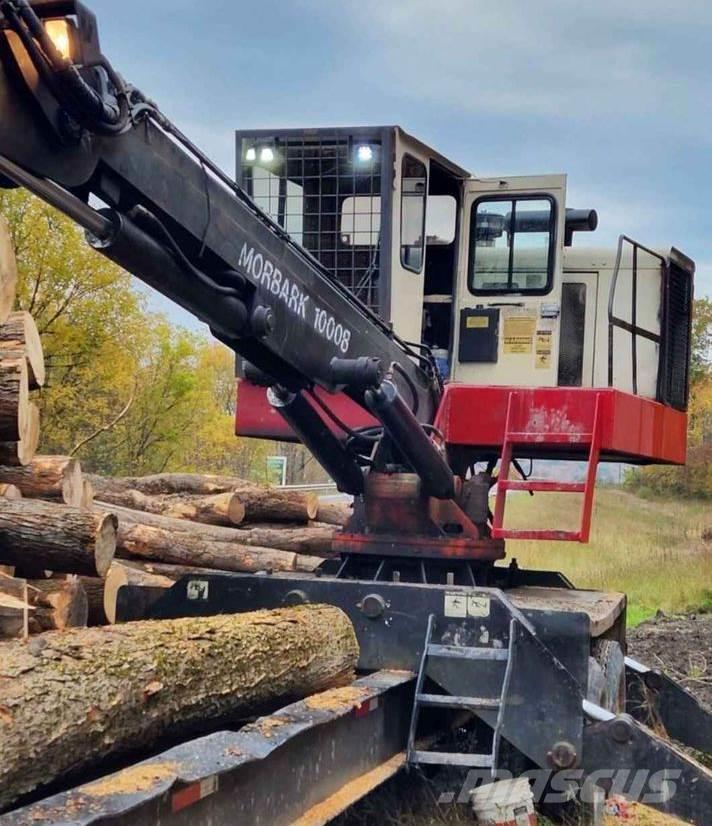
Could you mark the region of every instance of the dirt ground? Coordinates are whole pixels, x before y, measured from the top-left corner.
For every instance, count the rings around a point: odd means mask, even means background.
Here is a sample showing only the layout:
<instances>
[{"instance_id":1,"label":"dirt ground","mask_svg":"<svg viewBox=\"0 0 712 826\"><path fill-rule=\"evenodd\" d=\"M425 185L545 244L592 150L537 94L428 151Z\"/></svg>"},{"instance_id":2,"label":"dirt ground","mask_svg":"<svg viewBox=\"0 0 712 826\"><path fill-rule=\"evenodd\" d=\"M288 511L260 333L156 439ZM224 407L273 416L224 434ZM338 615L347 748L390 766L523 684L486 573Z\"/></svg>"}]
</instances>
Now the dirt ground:
<instances>
[{"instance_id":1,"label":"dirt ground","mask_svg":"<svg viewBox=\"0 0 712 826\"><path fill-rule=\"evenodd\" d=\"M629 655L649 667L664 671L687 688L707 707L712 710L712 614L695 614L681 617L669 617L662 615L641 624L636 628L628 632Z\"/></svg>"}]
</instances>

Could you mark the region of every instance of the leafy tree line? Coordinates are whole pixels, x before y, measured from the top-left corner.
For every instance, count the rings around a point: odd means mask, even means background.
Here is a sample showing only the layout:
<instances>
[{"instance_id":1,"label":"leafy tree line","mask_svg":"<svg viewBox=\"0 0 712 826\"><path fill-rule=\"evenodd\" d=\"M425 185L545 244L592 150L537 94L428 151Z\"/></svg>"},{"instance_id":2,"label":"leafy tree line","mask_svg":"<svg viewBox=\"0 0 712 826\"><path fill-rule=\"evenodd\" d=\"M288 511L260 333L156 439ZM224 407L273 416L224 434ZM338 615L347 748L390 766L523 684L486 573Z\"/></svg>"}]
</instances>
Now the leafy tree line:
<instances>
[{"instance_id":1,"label":"leafy tree line","mask_svg":"<svg viewBox=\"0 0 712 826\"><path fill-rule=\"evenodd\" d=\"M705 297L695 300L692 330L690 378L691 382L690 402L688 412L688 459L685 467L667 466L654 466L632 470L627 474L625 482L627 487L638 493L660 495L671 495L689 498L712 498L712 300Z\"/></svg>"},{"instance_id":2,"label":"leafy tree line","mask_svg":"<svg viewBox=\"0 0 712 826\"><path fill-rule=\"evenodd\" d=\"M0 191L0 211L10 223L16 250L19 274L17 306L33 314L42 338L47 367L47 381L38 398L41 410L41 452L78 455L87 469L107 474L137 474L164 471L198 471L262 477L269 446L263 441L237 439L234 434L235 391L233 356L223 345L170 323L164 316L147 311L145 296L132 286L132 277L86 245L81 231L68 219L21 190Z\"/></svg>"}]
</instances>

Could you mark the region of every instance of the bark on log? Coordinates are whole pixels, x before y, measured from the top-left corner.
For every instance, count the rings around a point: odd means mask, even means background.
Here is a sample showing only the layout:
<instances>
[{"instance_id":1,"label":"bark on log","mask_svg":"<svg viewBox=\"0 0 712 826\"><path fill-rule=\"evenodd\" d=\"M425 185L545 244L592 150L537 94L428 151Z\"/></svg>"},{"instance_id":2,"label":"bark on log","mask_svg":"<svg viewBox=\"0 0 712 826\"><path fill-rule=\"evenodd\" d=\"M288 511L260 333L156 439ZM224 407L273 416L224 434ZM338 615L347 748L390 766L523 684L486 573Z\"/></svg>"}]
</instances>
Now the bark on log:
<instances>
[{"instance_id":1,"label":"bark on log","mask_svg":"<svg viewBox=\"0 0 712 826\"><path fill-rule=\"evenodd\" d=\"M105 489L114 489L135 490L149 496L177 494L208 495L229 492L237 488L253 484L240 478L188 473L162 473L138 477L114 477L110 479L92 476L91 479L99 498L103 498Z\"/></svg>"},{"instance_id":2,"label":"bark on log","mask_svg":"<svg viewBox=\"0 0 712 826\"><path fill-rule=\"evenodd\" d=\"M118 592L122 586L128 585L169 588L174 584L175 579L156 573L147 572L144 568L127 565L115 561L111 566L104 582L104 597L103 601L104 613L109 623L113 625L116 621L116 603Z\"/></svg>"},{"instance_id":3,"label":"bark on log","mask_svg":"<svg viewBox=\"0 0 712 826\"><path fill-rule=\"evenodd\" d=\"M244 506L244 522L289 522L306 523L316 518L319 497L310 492L292 491L261 487L237 478L204 476L193 474L158 474L153 476L139 477L105 478L91 475L90 479L100 500L148 512L197 520L211 524L239 524L240 507L238 501ZM230 523L222 516L227 506L231 509L234 520ZM228 499L220 497L231 493L236 495ZM193 513L192 504L198 508Z\"/></svg>"},{"instance_id":4,"label":"bark on log","mask_svg":"<svg viewBox=\"0 0 712 826\"><path fill-rule=\"evenodd\" d=\"M230 492L203 496L190 496L179 494L150 496L135 490L112 485L110 480L106 480L100 477L90 476L87 480L99 493L101 499L112 504L178 519L186 519L207 524L226 526L239 525L244 519L245 509L239 496Z\"/></svg>"},{"instance_id":5,"label":"bark on log","mask_svg":"<svg viewBox=\"0 0 712 826\"><path fill-rule=\"evenodd\" d=\"M27 419L25 431L20 441L10 442L0 442L0 466L27 466L35 456L38 447L40 434L40 413L37 405L31 402L27 405Z\"/></svg>"},{"instance_id":6,"label":"bark on log","mask_svg":"<svg viewBox=\"0 0 712 826\"><path fill-rule=\"evenodd\" d=\"M0 442L18 442L22 440L27 430L29 413L28 378L27 365L24 358L10 357L2 357L0 361Z\"/></svg>"},{"instance_id":7,"label":"bark on log","mask_svg":"<svg viewBox=\"0 0 712 826\"><path fill-rule=\"evenodd\" d=\"M322 502L320 499L317 510L316 521L327 524L338 525L344 527L353 514L353 508L349 505L345 503Z\"/></svg>"},{"instance_id":8,"label":"bark on log","mask_svg":"<svg viewBox=\"0 0 712 826\"><path fill-rule=\"evenodd\" d=\"M86 627L88 616L88 605L87 596L77 576L70 576L63 580L57 579L32 580L28 582L28 592L29 604L36 609L29 616L30 633L36 633L51 630L62 630L72 627Z\"/></svg>"},{"instance_id":9,"label":"bark on log","mask_svg":"<svg viewBox=\"0 0 712 826\"><path fill-rule=\"evenodd\" d=\"M80 510L48 502L24 499L19 501L4 501L0 507L0 563L95 576L105 576L114 557L116 541L117 517L111 513Z\"/></svg>"},{"instance_id":10,"label":"bark on log","mask_svg":"<svg viewBox=\"0 0 712 826\"><path fill-rule=\"evenodd\" d=\"M116 555L120 558L152 560L173 564L204 567L219 570L239 572L314 570L324 561L316 557L298 557L294 553L268 548L239 544L233 540L217 542L193 533L173 531L138 523L132 524L120 518L118 530Z\"/></svg>"},{"instance_id":11,"label":"bark on log","mask_svg":"<svg viewBox=\"0 0 712 826\"><path fill-rule=\"evenodd\" d=\"M328 526L305 527L301 526L280 528L276 524L268 526L262 525L234 528L200 524L185 520L145 512L97 501L94 507L112 510L119 518L120 530L129 524L150 526L172 534L176 540L184 536L205 542L234 544L261 548L265 547L304 555L306 570L314 570L315 562L308 554L325 555L329 553L334 529Z\"/></svg>"},{"instance_id":12,"label":"bark on log","mask_svg":"<svg viewBox=\"0 0 712 826\"><path fill-rule=\"evenodd\" d=\"M201 618L137 622L112 627L51 632L27 643L0 642L0 808L6 807L22 795L84 765L95 766L99 759L125 751L151 747L161 735L180 736L198 725L272 709L294 699L351 682L358 655L358 644L350 621L337 607L311 604L294 608Z\"/></svg>"},{"instance_id":13,"label":"bark on log","mask_svg":"<svg viewBox=\"0 0 712 826\"><path fill-rule=\"evenodd\" d=\"M87 606L88 610L87 621L87 626L98 626L107 624L107 619L104 610L104 579L97 577L79 576L78 578L87 598Z\"/></svg>"},{"instance_id":14,"label":"bark on log","mask_svg":"<svg viewBox=\"0 0 712 826\"><path fill-rule=\"evenodd\" d=\"M239 533L243 541L247 544L281 549L300 554L323 556L329 556L332 552L332 544L333 536L337 531L331 526L301 526L285 528L255 524L240 529Z\"/></svg>"},{"instance_id":15,"label":"bark on log","mask_svg":"<svg viewBox=\"0 0 712 826\"><path fill-rule=\"evenodd\" d=\"M16 294L17 274L16 262L13 242L7 221L0 214L0 324L4 323L8 317L14 304Z\"/></svg>"},{"instance_id":16,"label":"bark on log","mask_svg":"<svg viewBox=\"0 0 712 826\"><path fill-rule=\"evenodd\" d=\"M297 491L286 491L273 488L261 488L252 486L237 489L236 493L244 506L245 512L245 522L263 522L267 521L282 522L296 522L307 523L316 517L318 505L318 498L314 493Z\"/></svg>"},{"instance_id":17,"label":"bark on log","mask_svg":"<svg viewBox=\"0 0 712 826\"><path fill-rule=\"evenodd\" d=\"M35 321L27 311L17 311L10 314L4 323L0 327L0 352L5 356L21 357L26 359L28 368L28 382L30 390L37 390L45 384L45 365L42 345Z\"/></svg>"},{"instance_id":18,"label":"bark on log","mask_svg":"<svg viewBox=\"0 0 712 826\"><path fill-rule=\"evenodd\" d=\"M80 507L82 503L83 487L81 468L78 459L64 456L36 456L28 466L21 467L0 466L0 480L17 486L27 498L45 498L60 499L72 507Z\"/></svg>"}]
</instances>

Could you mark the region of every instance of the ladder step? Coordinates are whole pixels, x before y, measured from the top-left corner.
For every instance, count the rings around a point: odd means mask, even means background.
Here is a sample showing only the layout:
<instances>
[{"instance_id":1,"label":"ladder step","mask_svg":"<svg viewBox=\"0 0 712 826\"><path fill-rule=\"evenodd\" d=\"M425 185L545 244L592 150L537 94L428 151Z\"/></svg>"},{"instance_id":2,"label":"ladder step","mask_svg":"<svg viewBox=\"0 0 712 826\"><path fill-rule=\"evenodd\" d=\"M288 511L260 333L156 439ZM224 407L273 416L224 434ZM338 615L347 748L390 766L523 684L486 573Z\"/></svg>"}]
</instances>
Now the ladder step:
<instances>
[{"instance_id":1,"label":"ladder step","mask_svg":"<svg viewBox=\"0 0 712 826\"><path fill-rule=\"evenodd\" d=\"M409 755L409 762L413 763L480 768L488 768L492 766L493 762L492 756L488 754L470 754L428 751L412 751Z\"/></svg>"},{"instance_id":2,"label":"ladder step","mask_svg":"<svg viewBox=\"0 0 712 826\"><path fill-rule=\"evenodd\" d=\"M586 445L591 443L593 434L589 432L554 433L546 432L510 432L505 434L505 441L511 444L565 444Z\"/></svg>"},{"instance_id":3,"label":"ladder step","mask_svg":"<svg viewBox=\"0 0 712 826\"><path fill-rule=\"evenodd\" d=\"M463 708L479 710L495 710L499 708L500 704L499 698L487 698L421 693L416 695L416 702L422 705L449 708Z\"/></svg>"},{"instance_id":4,"label":"ladder step","mask_svg":"<svg viewBox=\"0 0 712 826\"><path fill-rule=\"evenodd\" d=\"M584 493L586 489L585 483L565 482L550 480L500 480L497 485L503 490L550 492L563 492Z\"/></svg>"},{"instance_id":5,"label":"ladder step","mask_svg":"<svg viewBox=\"0 0 712 826\"><path fill-rule=\"evenodd\" d=\"M488 661L492 660L499 661L506 661L509 655L507 649L501 649L485 647L473 647L430 644L427 648L427 655L437 658L445 658L464 659Z\"/></svg>"},{"instance_id":6,"label":"ladder step","mask_svg":"<svg viewBox=\"0 0 712 826\"><path fill-rule=\"evenodd\" d=\"M507 529L499 528L492 528L492 537L496 539L520 539L543 540L581 541L581 533L578 531L546 530Z\"/></svg>"}]
</instances>

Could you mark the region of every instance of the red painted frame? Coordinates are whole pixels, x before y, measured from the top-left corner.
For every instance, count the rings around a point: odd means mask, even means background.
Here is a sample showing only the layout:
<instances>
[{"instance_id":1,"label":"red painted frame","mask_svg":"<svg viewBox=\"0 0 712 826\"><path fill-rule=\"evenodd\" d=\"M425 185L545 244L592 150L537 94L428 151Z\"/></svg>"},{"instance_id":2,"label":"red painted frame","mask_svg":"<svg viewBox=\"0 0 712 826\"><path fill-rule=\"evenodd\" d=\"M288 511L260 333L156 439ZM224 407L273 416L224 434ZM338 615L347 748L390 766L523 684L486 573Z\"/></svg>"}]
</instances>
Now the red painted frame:
<instances>
[{"instance_id":1,"label":"red painted frame","mask_svg":"<svg viewBox=\"0 0 712 826\"><path fill-rule=\"evenodd\" d=\"M476 448L500 455L504 445L510 394L517 394L510 425L512 433L537 434L537 439L528 439L523 453L541 458L555 458L562 455L583 460L588 458L597 400L600 404L600 460L639 463L684 464L686 459L687 414L651 400L612 388L535 388L500 386L474 386L451 383L445 385L444 395L435 422L448 445ZM236 423L236 435L294 441L295 435L277 412L267 402L264 389L242 379L239 384ZM379 424L375 419L344 394L331 395L317 390L337 416L351 428ZM338 427L328 420L332 432L342 435Z\"/></svg>"}]
</instances>

